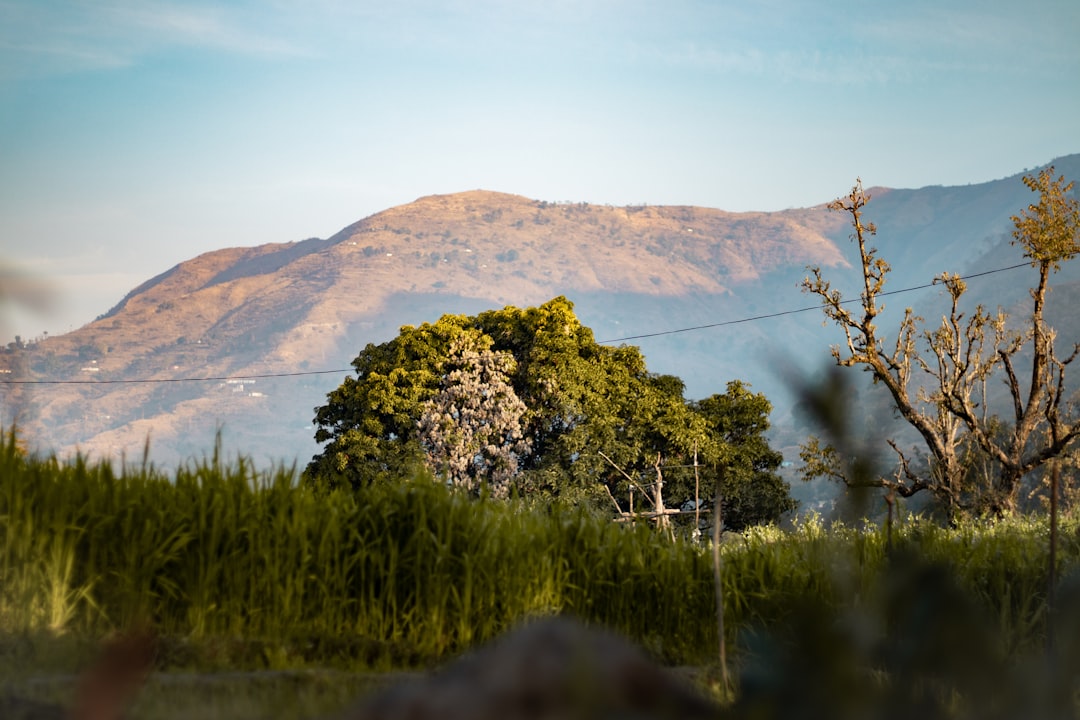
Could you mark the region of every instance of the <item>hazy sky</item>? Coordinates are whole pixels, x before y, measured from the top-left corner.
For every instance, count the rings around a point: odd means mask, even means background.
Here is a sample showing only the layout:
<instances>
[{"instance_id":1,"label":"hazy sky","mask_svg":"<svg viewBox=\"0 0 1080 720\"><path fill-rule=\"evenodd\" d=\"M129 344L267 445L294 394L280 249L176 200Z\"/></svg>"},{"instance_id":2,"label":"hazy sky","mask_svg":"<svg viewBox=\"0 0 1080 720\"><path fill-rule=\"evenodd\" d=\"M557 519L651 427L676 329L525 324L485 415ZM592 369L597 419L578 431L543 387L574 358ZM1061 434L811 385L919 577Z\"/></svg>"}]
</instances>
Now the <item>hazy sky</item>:
<instances>
[{"instance_id":1,"label":"hazy sky","mask_svg":"<svg viewBox=\"0 0 1080 720\"><path fill-rule=\"evenodd\" d=\"M694 204L733 210L770 210L821 203L845 192L858 174L870 185L901 187L978 182L1004 177L1080 149L1080 3L1075 0L714 1L556 0L230 2L0 0L0 259L48 280L58 300L49 316L7 309L3 336L66 332L102 314L138 283L190 257L216 248L328 236L355 220L424 195L482 188L546 199L607 203Z\"/></svg>"}]
</instances>

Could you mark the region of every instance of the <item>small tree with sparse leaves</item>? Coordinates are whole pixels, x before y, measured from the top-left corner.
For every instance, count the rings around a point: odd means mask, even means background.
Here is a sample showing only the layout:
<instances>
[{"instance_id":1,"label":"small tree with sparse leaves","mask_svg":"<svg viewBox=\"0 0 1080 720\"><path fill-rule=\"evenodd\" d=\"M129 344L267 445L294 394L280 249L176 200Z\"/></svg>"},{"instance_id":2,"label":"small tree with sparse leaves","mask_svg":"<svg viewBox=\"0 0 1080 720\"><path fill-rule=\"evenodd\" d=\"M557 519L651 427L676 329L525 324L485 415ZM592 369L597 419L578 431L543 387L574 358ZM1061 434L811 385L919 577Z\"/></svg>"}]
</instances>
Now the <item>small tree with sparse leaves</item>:
<instances>
[{"instance_id":1,"label":"small tree with sparse leaves","mask_svg":"<svg viewBox=\"0 0 1080 720\"><path fill-rule=\"evenodd\" d=\"M884 307L880 301L890 267L867 242L877 229L863 220L863 210L870 198L858 182L848 196L830 203L830 209L850 214L860 258L862 278L861 312L847 309L841 296L814 266L802 289L821 297L825 315L844 330L845 346L834 346L831 352L839 365L864 368L887 389L900 416L921 435L928 457L921 463L890 439L899 463L893 477L850 472L836 448L813 439L804 447L805 475L834 477L848 483L882 487L906 497L927 489L950 516L963 511L984 511L999 515L1014 510L1023 477L1066 453L1080 434L1080 425L1065 409L1065 371L1080 351L1077 343L1065 358L1055 352L1055 334L1044 319L1050 274L1080 251L1080 209L1063 177L1054 178L1052 166L1023 181L1040 199L1014 218L1014 240L1039 274L1031 293L1033 309L1021 332L1012 330L1005 312L989 313L980 305L967 317L959 305L967 286L958 275L944 273L934 280L948 291L952 305L935 330L920 330L921 319L908 307L894 342L886 343L875 322ZM1004 380L1012 411L1001 418L989 412L987 386L994 379ZM972 482L972 467L994 467L997 471L988 483Z\"/></svg>"}]
</instances>

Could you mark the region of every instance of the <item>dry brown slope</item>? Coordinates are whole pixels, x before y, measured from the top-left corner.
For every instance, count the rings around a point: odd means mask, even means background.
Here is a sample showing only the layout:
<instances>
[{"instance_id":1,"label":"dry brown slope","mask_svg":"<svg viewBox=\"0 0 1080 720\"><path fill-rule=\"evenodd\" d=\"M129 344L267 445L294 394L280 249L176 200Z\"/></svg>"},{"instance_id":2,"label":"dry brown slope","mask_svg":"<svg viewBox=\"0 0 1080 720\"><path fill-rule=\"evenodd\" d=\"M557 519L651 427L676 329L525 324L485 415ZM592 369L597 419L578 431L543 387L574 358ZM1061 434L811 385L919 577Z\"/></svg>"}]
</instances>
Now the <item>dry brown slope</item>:
<instances>
[{"instance_id":1,"label":"dry brown slope","mask_svg":"<svg viewBox=\"0 0 1080 720\"><path fill-rule=\"evenodd\" d=\"M780 213L731 213L698 207L613 207L582 204L553 204L501 193L476 191L426 197L363 219L329 239L229 249L203 254L144 284L102 318L74 332L42 342L27 358L3 357L28 379L175 379L196 376L288 372L348 359L371 338L364 335L375 320L394 316L401 297L430 295L473 299L490 307L536 304L559 294L607 292L650 296L727 295L773 269L809 264L835 265L844 261L825 233L834 231L841 219L818 208ZM174 450L195 433L203 445L210 428L218 421L257 428L290 414L290 433L322 398L325 388L300 401L285 392L266 398L221 382L41 387L7 394L7 413L20 412L22 425L41 445L66 451L77 447L100 455L138 454L149 431L159 454L171 460L186 453Z\"/></svg>"}]
</instances>

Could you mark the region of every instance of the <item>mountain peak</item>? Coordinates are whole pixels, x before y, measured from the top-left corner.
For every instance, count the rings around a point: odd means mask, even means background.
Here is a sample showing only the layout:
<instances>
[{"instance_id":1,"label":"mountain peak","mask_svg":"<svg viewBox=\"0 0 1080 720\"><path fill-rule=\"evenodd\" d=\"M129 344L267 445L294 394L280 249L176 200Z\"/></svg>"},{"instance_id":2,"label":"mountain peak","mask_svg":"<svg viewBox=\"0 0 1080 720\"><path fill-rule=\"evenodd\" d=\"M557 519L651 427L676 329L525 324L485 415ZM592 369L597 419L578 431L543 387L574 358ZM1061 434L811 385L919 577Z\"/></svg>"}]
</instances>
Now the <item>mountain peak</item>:
<instances>
[{"instance_id":1,"label":"mountain peak","mask_svg":"<svg viewBox=\"0 0 1080 720\"><path fill-rule=\"evenodd\" d=\"M473 202L494 203L504 203L511 202L532 203L536 201L521 195L482 189L476 189L445 194L436 194L419 197L413 204L425 204L429 203L446 204L453 204Z\"/></svg>"}]
</instances>

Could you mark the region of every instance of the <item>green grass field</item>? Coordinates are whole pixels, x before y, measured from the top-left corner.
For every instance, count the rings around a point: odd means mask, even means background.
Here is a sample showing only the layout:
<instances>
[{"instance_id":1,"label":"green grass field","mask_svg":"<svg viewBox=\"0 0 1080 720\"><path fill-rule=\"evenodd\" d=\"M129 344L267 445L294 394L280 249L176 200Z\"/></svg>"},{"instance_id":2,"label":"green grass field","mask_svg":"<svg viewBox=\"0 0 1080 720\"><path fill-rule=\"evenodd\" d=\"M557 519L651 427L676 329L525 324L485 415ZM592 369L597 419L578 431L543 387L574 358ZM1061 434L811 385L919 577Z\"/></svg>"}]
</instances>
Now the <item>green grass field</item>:
<instances>
[{"instance_id":1,"label":"green grass field","mask_svg":"<svg viewBox=\"0 0 1080 720\"><path fill-rule=\"evenodd\" d=\"M98 639L129 629L150 627L159 638L158 669L169 673L333 669L282 682L285 694L321 696L346 697L366 681L354 673L432 667L532 616L568 613L626 634L665 664L715 668L718 644L711 549L569 507L470 499L421 476L355 492L317 492L299 485L291 468L258 470L242 458L226 461L216 455L168 473L145 463L116 471L106 464L26 458L10 433L0 449L0 675L17 680L74 672L89 660ZM871 670L883 666L890 677L918 664L908 657L923 644L956 654L958 667L999 660L1013 669L1043 654L1049 632L1074 655L1069 615L1048 623L1049 522L1041 516L944 528L912 517L897 524L891 544L882 528L831 526L813 518L788 531L762 527L725 540L721 548L726 632L735 671L749 676L765 659L782 668L782 653L809 652L808 633L854 627L820 641ZM1076 514L1063 518L1057 555L1062 594L1068 595L1080 568L1080 523ZM268 699L280 690L262 689L251 692ZM177 692L167 681L159 693Z\"/></svg>"}]
</instances>

